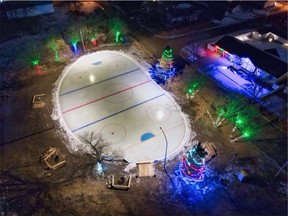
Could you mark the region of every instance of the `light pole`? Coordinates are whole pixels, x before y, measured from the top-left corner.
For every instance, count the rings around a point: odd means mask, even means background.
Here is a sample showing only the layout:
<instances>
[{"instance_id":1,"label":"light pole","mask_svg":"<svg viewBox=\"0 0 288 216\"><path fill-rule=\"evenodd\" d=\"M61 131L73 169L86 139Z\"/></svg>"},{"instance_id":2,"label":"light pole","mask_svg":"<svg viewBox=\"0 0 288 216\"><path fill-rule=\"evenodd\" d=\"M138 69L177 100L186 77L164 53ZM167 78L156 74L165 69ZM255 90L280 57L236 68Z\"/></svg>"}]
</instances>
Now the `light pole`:
<instances>
[{"instance_id":1,"label":"light pole","mask_svg":"<svg viewBox=\"0 0 288 216\"><path fill-rule=\"evenodd\" d=\"M165 150L164 165L164 169L166 172L166 161L167 155L168 143L166 135L161 127L160 128L160 129L162 132L164 136L165 140L165 145L166 143Z\"/></svg>"},{"instance_id":2,"label":"light pole","mask_svg":"<svg viewBox=\"0 0 288 216\"><path fill-rule=\"evenodd\" d=\"M265 19L263 23L264 26L269 15L271 9L269 8L268 12L266 14Z\"/></svg>"},{"instance_id":3,"label":"light pole","mask_svg":"<svg viewBox=\"0 0 288 216\"><path fill-rule=\"evenodd\" d=\"M162 128L160 126L160 129L162 132L165 138L165 144L166 142L165 151L164 166L164 170L168 177L171 182L175 192L176 190L176 186L173 181L166 169L166 161L167 155L168 143L166 135Z\"/></svg>"},{"instance_id":4,"label":"light pole","mask_svg":"<svg viewBox=\"0 0 288 216\"><path fill-rule=\"evenodd\" d=\"M275 6L275 2L272 4L267 6L266 9L268 9L265 19L263 24L264 26L269 15L271 8L272 10Z\"/></svg>"}]
</instances>

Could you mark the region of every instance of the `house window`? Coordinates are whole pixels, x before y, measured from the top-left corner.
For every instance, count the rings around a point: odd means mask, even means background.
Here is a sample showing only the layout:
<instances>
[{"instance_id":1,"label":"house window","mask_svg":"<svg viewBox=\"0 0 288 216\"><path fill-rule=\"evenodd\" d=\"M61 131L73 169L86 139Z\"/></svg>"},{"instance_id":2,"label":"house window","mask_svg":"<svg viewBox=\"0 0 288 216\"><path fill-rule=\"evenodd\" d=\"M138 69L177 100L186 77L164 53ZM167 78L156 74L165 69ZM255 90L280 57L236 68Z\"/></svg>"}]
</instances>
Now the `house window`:
<instances>
[{"instance_id":1,"label":"house window","mask_svg":"<svg viewBox=\"0 0 288 216\"><path fill-rule=\"evenodd\" d=\"M230 54L226 51L225 50L222 54L222 57L228 60L230 60Z\"/></svg>"}]
</instances>

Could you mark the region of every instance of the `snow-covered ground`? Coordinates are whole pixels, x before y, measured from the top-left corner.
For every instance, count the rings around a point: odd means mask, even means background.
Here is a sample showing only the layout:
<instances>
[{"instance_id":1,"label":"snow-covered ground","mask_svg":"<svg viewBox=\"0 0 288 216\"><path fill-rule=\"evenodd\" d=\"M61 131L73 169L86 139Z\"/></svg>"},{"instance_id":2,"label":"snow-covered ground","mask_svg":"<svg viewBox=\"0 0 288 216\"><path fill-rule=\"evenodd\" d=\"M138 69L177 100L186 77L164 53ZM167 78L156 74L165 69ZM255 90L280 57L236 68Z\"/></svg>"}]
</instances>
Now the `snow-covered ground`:
<instances>
[{"instance_id":1,"label":"snow-covered ground","mask_svg":"<svg viewBox=\"0 0 288 216\"><path fill-rule=\"evenodd\" d=\"M188 120L172 97L154 82L149 76L145 68L124 53L112 51L101 51L80 57L77 61L64 70L56 85L54 100L55 104L54 119L58 119L65 131L69 134L71 141L68 147L75 151L80 150L82 146L77 137L87 131L92 131L102 134L106 140L112 144L112 148L123 153L124 159L131 163L160 160L164 158L166 144L164 135L160 129L161 126L167 138L168 144L167 155L173 155L190 137L190 131L188 125Z\"/></svg>"},{"instance_id":2,"label":"snow-covered ground","mask_svg":"<svg viewBox=\"0 0 288 216\"><path fill-rule=\"evenodd\" d=\"M225 14L224 18L221 20L219 20L213 19L212 22L219 25L228 25L237 23L248 20L252 19L259 16L263 16L267 15L267 11L263 10L259 10L255 9L251 10L244 10L240 7L242 6L238 6L234 8L231 13L227 12Z\"/></svg>"}]
</instances>

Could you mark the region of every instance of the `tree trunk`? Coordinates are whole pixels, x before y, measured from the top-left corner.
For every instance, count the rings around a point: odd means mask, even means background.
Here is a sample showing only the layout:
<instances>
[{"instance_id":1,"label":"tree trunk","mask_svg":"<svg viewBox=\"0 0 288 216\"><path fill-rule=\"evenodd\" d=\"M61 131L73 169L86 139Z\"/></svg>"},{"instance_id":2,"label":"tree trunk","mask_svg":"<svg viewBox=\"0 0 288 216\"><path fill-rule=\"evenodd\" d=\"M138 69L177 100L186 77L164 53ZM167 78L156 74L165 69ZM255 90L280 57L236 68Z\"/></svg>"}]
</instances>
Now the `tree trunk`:
<instances>
[{"instance_id":1,"label":"tree trunk","mask_svg":"<svg viewBox=\"0 0 288 216\"><path fill-rule=\"evenodd\" d=\"M243 138L243 134L240 135L233 138L230 138L230 142L235 142L242 138Z\"/></svg>"},{"instance_id":2,"label":"tree trunk","mask_svg":"<svg viewBox=\"0 0 288 216\"><path fill-rule=\"evenodd\" d=\"M225 118L221 118L221 116L218 116L216 122L215 123L215 127L219 127L225 120L227 118L223 117Z\"/></svg>"},{"instance_id":3,"label":"tree trunk","mask_svg":"<svg viewBox=\"0 0 288 216\"><path fill-rule=\"evenodd\" d=\"M235 124L229 136L230 139L232 139L232 134L236 131L237 127Z\"/></svg>"}]
</instances>

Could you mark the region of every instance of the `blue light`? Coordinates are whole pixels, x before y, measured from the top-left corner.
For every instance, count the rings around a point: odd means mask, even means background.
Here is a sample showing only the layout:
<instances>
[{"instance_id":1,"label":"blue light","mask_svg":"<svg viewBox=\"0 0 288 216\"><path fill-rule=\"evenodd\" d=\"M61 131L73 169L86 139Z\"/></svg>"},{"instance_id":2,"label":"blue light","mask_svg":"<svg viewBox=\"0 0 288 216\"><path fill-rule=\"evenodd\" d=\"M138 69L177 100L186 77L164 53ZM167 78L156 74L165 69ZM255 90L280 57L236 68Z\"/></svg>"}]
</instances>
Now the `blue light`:
<instances>
[{"instance_id":1,"label":"blue light","mask_svg":"<svg viewBox=\"0 0 288 216\"><path fill-rule=\"evenodd\" d=\"M168 78L175 76L176 70L174 67L170 69L167 70L161 67L159 63L157 63L157 64L150 68L149 71L151 78L158 84L165 84Z\"/></svg>"},{"instance_id":2,"label":"blue light","mask_svg":"<svg viewBox=\"0 0 288 216\"><path fill-rule=\"evenodd\" d=\"M211 76L218 81L218 83L226 89L232 90L234 92L245 96L249 98L258 102L261 95L265 94L269 91L267 89L263 88L259 94L258 94L256 98L251 91L252 90L248 89L248 85L252 85L254 83L254 79L253 74L245 74L245 73L238 75L240 74L236 74L232 73L229 69L219 66L204 72L208 73Z\"/></svg>"},{"instance_id":3,"label":"blue light","mask_svg":"<svg viewBox=\"0 0 288 216\"><path fill-rule=\"evenodd\" d=\"M210 175L211 176L205 176L205 180L204 178L203 181L190 181L190 179L181 174L181 167L180 169L181 164L178 164L175 168L175 173L177 177L178 183L177 182L177 187L174 188L179 196L182 200L183 202L191 204L195 204L197 205L199 201L203 201L205 199L209 199L211 203L211 193L213 196L213 192L219 188L222 187L221 183L219 179L219 174L209 171Z\"/></svg>"},{"instance_id":4,"label":"blue light","mask_svg":"<svg viewBox=\"0 0 288 216\"><path fill-rule=\"evenodd\" d=\"M73 42L72 47L73 45L73 51L76 52L78 51L77 44L78 43L74 44Z\"/></svg>"}]
</instances>

